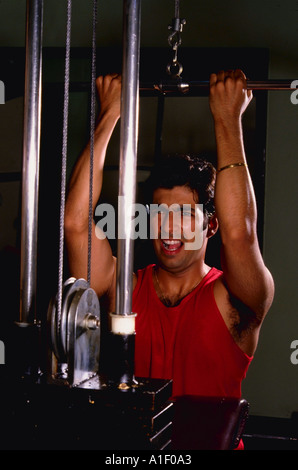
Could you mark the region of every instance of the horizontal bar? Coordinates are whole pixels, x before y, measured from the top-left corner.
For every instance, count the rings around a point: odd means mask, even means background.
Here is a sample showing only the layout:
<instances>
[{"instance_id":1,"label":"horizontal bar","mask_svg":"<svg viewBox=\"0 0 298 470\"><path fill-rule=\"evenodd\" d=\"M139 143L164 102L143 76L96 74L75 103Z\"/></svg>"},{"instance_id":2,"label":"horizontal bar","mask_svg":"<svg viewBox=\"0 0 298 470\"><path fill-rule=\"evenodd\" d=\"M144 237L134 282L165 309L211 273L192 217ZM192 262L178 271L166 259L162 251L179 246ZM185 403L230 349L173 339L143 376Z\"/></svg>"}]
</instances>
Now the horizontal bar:
<instances>
[{"instance_id":1,"label":"horizontal bar","mask_svg":"<svg viewBox=\"0 0 298 470\"><path fill-rule=\"evenodd\" d=\"M174 80L170 81L166 81L154 84L155 83L140 83L140 91L147 92L160 92L165 94L176 93L189 94L187 93L193 94L195 92L208 90L210 85L209 81L193 81L185 82L182 80ZM289 90L295 88L292 84L294 80L284 79L272 79L270 80L257 81L249 80L246 81L247 89L252 90Z\"/></svg>"},{"instance_id":2,"label":"horizontal bar","mask_svg":"<svg viewBox=\"0 0 298 470\"><path fill-rule=\"evenodd\" d=\"M296 80L277 80L271 79L273 80L261 81L253 81L247 80L247 89L256 90L287 90L296 88L292 86L292 82Z\"/></svg>"},{"instance_id":3,"label":"horizontal bar","mask_svg":"<svg viewBox=\"0 0 298 470\"><path fill-rule=\"evenodd\" d=\"M168 95L189 95L194 96L202 94L202 93L207 94L209 90L209 81L191 81L187 82L182 80L167 80L169 81L153 82L144 82L140 81L139 88L141 95L157 95L161 93ZM247 80L247 89L254 90L274 91L279 90L292 90L296 88L296 86L291 86L295 79L269 79L261 81L253 80ZM82 92L84 91L89 92L90 82L70 82L70 92ZM61 82L44 83L44 87L48 89L51 88L61 88L64 84Z\"/></svg>"}]
</instances>

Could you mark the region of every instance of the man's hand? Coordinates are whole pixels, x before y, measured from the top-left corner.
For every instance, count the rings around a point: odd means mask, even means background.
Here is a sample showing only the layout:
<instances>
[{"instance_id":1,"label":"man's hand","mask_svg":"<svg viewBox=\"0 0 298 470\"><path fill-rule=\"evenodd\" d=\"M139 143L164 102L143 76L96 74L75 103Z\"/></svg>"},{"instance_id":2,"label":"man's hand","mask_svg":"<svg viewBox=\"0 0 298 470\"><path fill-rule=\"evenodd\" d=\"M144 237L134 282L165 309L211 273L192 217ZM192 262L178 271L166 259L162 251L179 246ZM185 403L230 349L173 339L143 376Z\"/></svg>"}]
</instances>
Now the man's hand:
<instances>
[{"instance_id":1,"label":"man's hand","mask_svg":"<svg viewBox=\"0 0 298 470\"><path fill-rule=\"evenodd\" d=\"M240 69L235 71L230 71L226 72L222 71L217 74L211 74L210 79L210 95L209 99L210 103L210 107L215 123L224 123L227 125L238 122L252 98L252 91L246 89L246 78L244 74Z\"/></svg>"},{"instance_id":2,"label":"man's hand","mask_svg":"<svg viewBox=\"0 0 298 470\"><path fill-rule=\"evenodd\" d=\"M115 74L110 74L112 75L100 76L96 79L96 83L97 91L100 103L99 120L107 111L112 112L115 118L120 118L121 94L121 75Z\"/></svg>"}]
</instances>

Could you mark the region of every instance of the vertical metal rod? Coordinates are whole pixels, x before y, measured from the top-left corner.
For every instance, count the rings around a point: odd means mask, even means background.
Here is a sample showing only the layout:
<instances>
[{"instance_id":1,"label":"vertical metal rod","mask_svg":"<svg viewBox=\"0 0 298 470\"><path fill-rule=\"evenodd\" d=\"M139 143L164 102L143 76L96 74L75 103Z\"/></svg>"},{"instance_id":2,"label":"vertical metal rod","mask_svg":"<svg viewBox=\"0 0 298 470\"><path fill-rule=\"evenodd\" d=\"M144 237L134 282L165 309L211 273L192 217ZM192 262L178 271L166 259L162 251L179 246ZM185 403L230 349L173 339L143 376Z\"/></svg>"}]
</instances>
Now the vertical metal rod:
<instances>
[{"instance_id":1,"label":"vertical metal rod","mask_svg":"<svg viewBox=\"0 0 298 470\"><path fill-rule=\"evenodd\" d=\"M139 65L140 43L140 0L124 0L123 17L123 51L121 111L120 138L120 156L119 169L118 226L117 271L116 308L116 314L123 315L130 315L132 308L133 251L132 228L132 213L136 190L136 175L139 105Z\"/></svg>"},{"instance_id":2,"label":"vertical metal rod","mask_svg":"<svg viewBox=\"0 0 298 470\"><path fill-rule=\"evenodd\" d=\"M161 93L158 97L157 117L156 122L156 126L155 147L155 159L156 163L160 159L162 152L162 139L163 123L164 115L165 99L165 95Z\"/></svg>"},{"instance_id":3,"label":"vertical metal rod","mask_svg":"<svg viewBox=\"0 0 298 470\"><path fill-rule=\"evenodd\" d=\"M23 161L22 190L22 231L21 246L20 305L20 324L25 326L36 322L36 304L37 254L38 205L39 177L40 137L41 117L41 81L42 59L42 36L43 14L43 0L27 0L26 58L25 77L24 116Z\"/></svg>"}]
</instances>

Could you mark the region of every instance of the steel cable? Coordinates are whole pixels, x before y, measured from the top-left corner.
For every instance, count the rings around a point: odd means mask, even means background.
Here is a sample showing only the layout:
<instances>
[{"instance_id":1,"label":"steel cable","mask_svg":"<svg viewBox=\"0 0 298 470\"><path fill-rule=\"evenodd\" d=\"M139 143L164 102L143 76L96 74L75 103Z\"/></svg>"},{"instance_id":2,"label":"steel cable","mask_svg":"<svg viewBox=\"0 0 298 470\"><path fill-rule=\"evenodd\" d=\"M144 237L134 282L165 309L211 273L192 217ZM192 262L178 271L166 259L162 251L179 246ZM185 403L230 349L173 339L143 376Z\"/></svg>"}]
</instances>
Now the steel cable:
<instances>
[{"instance_id":1,"label":"steel cable","mask_svg":"<svg viewBox=\"0 0 298 470\"><path fill-rule=\"evenodd\" d=\"M64 89L63 118L62 154L61 173L61 197L60 204L59 245L59 256L58 279L57 310L57 329L59 335L61 322L62 298L63 273L64 253L64 227L65 205L66 183L67 157L68 135L68 120L69 98L70 65L71 28L71 20L72 0L67 0L67 16L66 39L65 66Z\"/></svg>"},{"instance_id":2,"label":"steel cable","mask_svg":"<svg viewBox=\"0 0 298 470\"><path fill-rule=\"evenodd\" d=\"M93 177L94 155L94 142L96 103L96 91L95 87L96 75L96 35L97 13L97 0L93 0L92 32L92 46L91 69L91 101L90 124L90 168L89 191L89 204L88 227L88 250L87 273L87 280L90 286L91 280L91 262L92 240L92 232L93 210Z\"/></svg>"}]
</instances>

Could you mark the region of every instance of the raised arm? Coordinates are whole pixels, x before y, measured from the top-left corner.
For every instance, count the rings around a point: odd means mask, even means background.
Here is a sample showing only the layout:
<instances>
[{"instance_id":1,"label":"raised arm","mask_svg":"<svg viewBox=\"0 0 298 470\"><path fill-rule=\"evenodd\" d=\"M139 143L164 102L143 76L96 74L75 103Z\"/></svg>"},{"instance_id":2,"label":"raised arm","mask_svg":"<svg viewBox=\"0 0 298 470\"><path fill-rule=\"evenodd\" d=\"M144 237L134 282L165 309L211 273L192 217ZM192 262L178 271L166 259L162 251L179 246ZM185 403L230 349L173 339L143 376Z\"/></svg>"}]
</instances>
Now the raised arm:
<instances>
[{"instance_id":1,"label":"raised arm","mask_svg":"<svg viewBox=\"0 0 298 470\"><path fill-rule=\"evenodd\" d=\"M265 265L259 247L256 228L257 214L254 191L246 161L242 133L242 116L252 97L251 92L246 90L244 74L240 70L232 72L222 72L210 76L210 106L214 120L217 149L217 166L218 170L215 189L215 203L222 243L222 265L225 284L231 297L235 299L240 317L239 322L245 324L252 322L256 325L261 323L272 302L274 289L272 277ZM234 164L241 164L238 166L230 166Z\"/></svg>"},{"instance_id":2,"label":"raised arm","mask_svg":"<svg viewBox=\"0 0 298 470\"><path fill-rule=\"evenodd\" d=\"M77 278L87 278L88 240L89 187L90 169L90 142L80 156L74 168L70 181L65 210L65 237L71 275ZM121 79L120 75L109 75L104 77L99 77L96 82L100 103L100 110L96 125L94 139L93 193L93 211L101 193L103 177L103 171L107 147L114 128L120 116ZM95 227L93 222L92 229L91 285L100 297L111 288L114 274L115 263L108 240L96 238Z\"/></svg>"}]
</instances>

